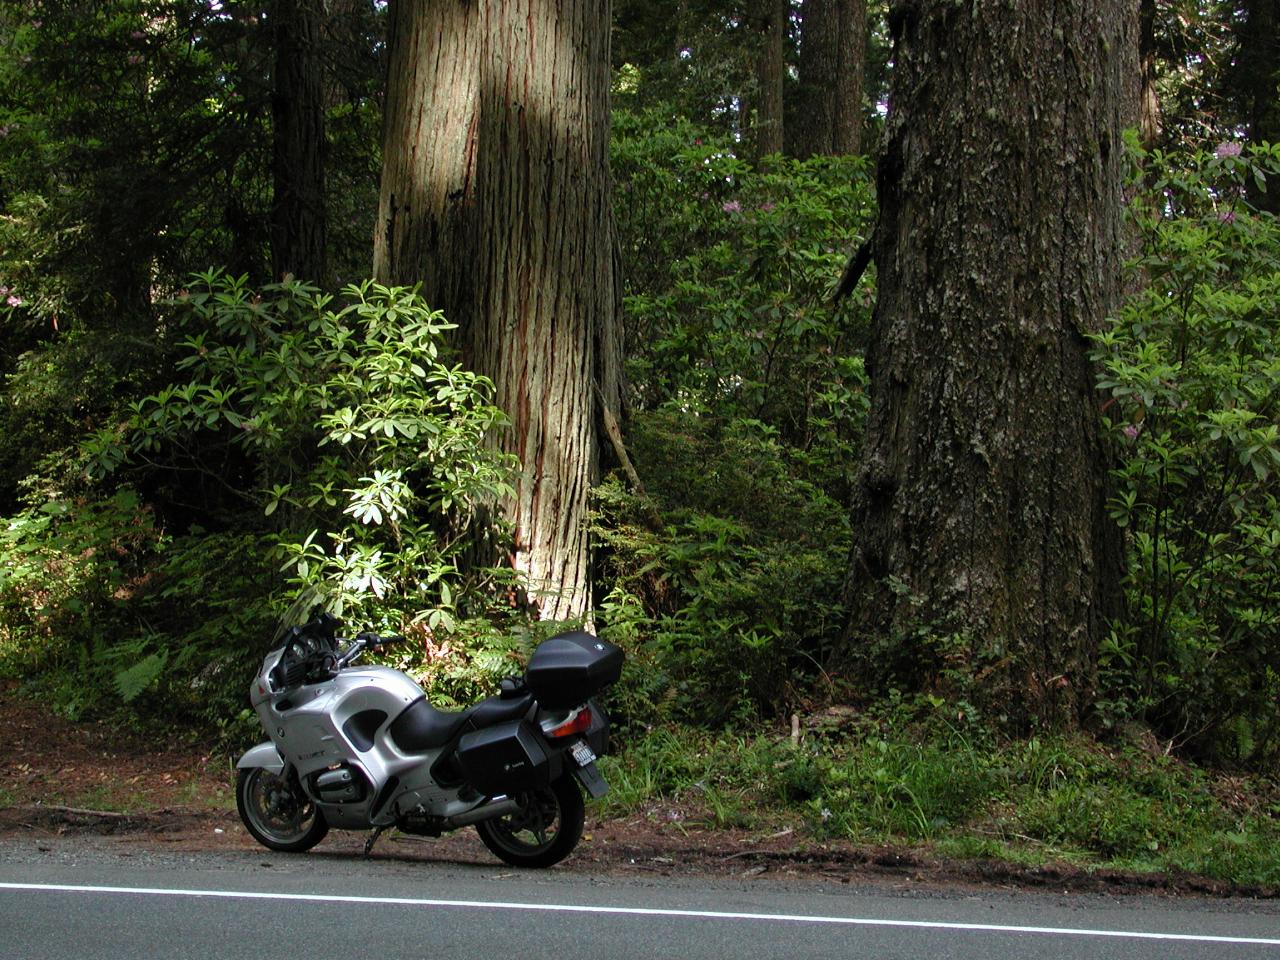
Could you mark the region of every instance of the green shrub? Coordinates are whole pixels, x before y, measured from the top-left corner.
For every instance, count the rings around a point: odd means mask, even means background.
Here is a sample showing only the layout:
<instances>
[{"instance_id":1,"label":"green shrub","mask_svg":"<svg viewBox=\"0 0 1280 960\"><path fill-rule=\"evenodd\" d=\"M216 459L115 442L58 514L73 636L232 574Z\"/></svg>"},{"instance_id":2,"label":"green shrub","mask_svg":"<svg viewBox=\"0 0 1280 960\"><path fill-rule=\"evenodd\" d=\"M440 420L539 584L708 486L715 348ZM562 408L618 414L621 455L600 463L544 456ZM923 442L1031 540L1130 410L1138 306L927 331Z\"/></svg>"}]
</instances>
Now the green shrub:
<instances>
[{"instance_id":1,"label":"green shrub","mask_svg":"<svg viewBox=\"0 0 1280 960\"><path fill-rule=\"evenodd\" d=\"M105 474L127 462L148 461L188 483L193 473L207 491L199 506L213 521L256 504L296 585L327 583L338 605L367 622L400 630L413 621L428 631L452 631L459 606L469 598L454 559L496 499L508 491L512 461L486 444L486 435L507 423L492 401L491 383L449 362L443 335L452 327L410 290L367 284L345 289L341 301L295 280L250 291L244 279L207 273L175 306L188 334L182 345L188 355L177 364L190 377L136 403L129 423L100 432L83 446L92 470Z\"/></svg>"},{"instance_id":2,"label":"green shrub","mask_svg":"<svg viewBox=\"0 0 1280 960\"><path fill-rule=\"evenodd\" d=\"M92 433L62 470L80 465L93 476L72 497L50 482L33 488L33 505L11 518L1 539L0 611L10 664L48 668L58 699L69 714L125 702L137 711L183 715L235 735L246 688L288 594L310 585L323 584L336 610L356 626L409 633L414 642L397 653L445 700L471 698L517 668L533 643L517 632L501 631L488 616L500 611L492 583L509 575L478 570L463 576L455 559L475 535L502 536L488 521L495 499L508 490L511 461L487 444L487 435L505 425L488 382L450 363L443 339L449 325L410 291L367 284L346 289L341 301L295 281L252 291L243 280L210 272L172 306L186 356L177 365L188 377L134 403L128 419ZM130 479L152 491L147 503L127 484L112 493L106 479Z\"/></svg>"},{"instance_id":3,"label":"green shrub","mask_svg":"<svg viewBox=\"0 0 1280 960\"><path fill-rule=\"evenodd\" d=\"M820 158L802 162L774 157L758 168L736 157L733 141L660 107L615 110L612 157L625 287L625 320L633 403L628 442L647 495L641 498L614 482L599 490L595 532L604 548L603 628L625 632L638 668L629 668L618 700L625 713L639 717L657 713L711 723L782 711L806 689L829 682L821 671L840 626L839 598L848 548L847 498L866 412L866 378L860 354L869 318L869 280L837 309L828 294L873 214L869 166L862 157Z\"/></svg>"},{"instance_id":4,"label":"green shrub","mask_svg":"<svg viewBox=\"0 0 1280 960\"><path fill-rule=\"evenodd\" d=\"M988 756L964 738L944 733L924 734L917 730L906 736L890 727L880 736L871 736L852 751L839 746L825 755L819 752L815 761L821 773L818 792L806 804L815 825L823 835L863 837L896 836L914 840L930 839L977 820L999 785L990 770Z\"/></svg>"},{"instance_id":5,"label":"green shrub","mask_svg":"<svg viewBox=\"0 0 1280 960\"><path fill-rule=\"evenodd\" d=\"M597 491L596 532L606 550L607 575L613 590L599 617L606 637L621 631L635 665L626 672L621 697L634 699L626 714L651 723L653 713L712 724L782 711L803 689L821 681L821 666L841 621L839 598L850 536L844 509L803 478L788 449L765 425L750 421L722 423L707 417L691 419L666 411L633 416L633 444L642 478L651 483L652 500L639 498L612 481Z\"/></svg>"},{"instance_id":6,"label":"green shrub","mask_svg":"<svg viewBox=\"0 0 1280 960\"><path fill-rule=\"evenodd\" d=\"M1127 613L1103 651L1104 712L1144 716L1167 737L1221 760L1257 764L1280 755L1280 727L1274 706L1280 695L1280 607L1275 603L1280 576L1280 422L1276 406L1280 384L1280 222L1245 203L1245 181L1256 174L1280 175L1280 148L1238 154L1230 149L1183 160L1154 154L1145 158L1145 174L1154 185L1132 204L1145 249L1136 266L1143 284L1108 330L1096 338L1102 385L1109 395L1103 409L1120 454L1111 513L1128 533Z\"/></svg>"},{"instance_id":7,"label":"green shrub","mask_svg":"<svg viewBox=\"0 0 1280 960\"><path fill-rule=\"evenodd\" d=\"M271 635L276 609L272 602L275 567L260 536L216 533L174 539L157 525L154 511L131 489L123 486L113 494L48 500L10 518L0 536L0 663L8 674L37 679L49 691L54 707L71 719L108 712L125 703L135 711L191 720L205 729L234 728L255 664Z\"/></svg>"},{"instance_id":8,"label":"green shrub","mask_svg":"<svg viewBox=\"0 0 1280 960\"><path fill-rule=\"evenodd\" d=\"M101 678L95 649L111 635L110 625L119 600L136 589L165 540L151 512L131 489L123 488L107 498L55 498L28 508L9 518L0 532L0 629L10 673L31 666L68 664Z\"/></svg>"},{"instance_id":9,"label":"green shrub","mask_svg":"<svg viewBox=\"0 0 1280 960\"><path fill-rule=\"evenodd\" d=\"M838 308L828 298L846 260L874 216L869 163L863 158L774 159L758 169L735 156L733 142L655 108L643 112L615 111L612 162L616 185L618 230L625 268L625 315L629 370L638 406L652 410L668 406L688 417L710 413L724 420L749 419L765 423L808 464L814 479L836 496L851 474L867 406L861 352L871 310L870 277Z\"/></svg>"},{"instance_id":10,"label":"green shrub","mask_svg":"<svg viewBox=\"0 0 1280 960\"><path fill-rule=\"evenodd\" d=\"M1027 835L1050 844L1090 851L1109 859L1127 859L1150 856L1167 837L1160 828L1166 817L1157 803L1129 789L1105 784L1073 784L1034 797L1021 810L1019 820Z\"/></svg>"}]
</instances>

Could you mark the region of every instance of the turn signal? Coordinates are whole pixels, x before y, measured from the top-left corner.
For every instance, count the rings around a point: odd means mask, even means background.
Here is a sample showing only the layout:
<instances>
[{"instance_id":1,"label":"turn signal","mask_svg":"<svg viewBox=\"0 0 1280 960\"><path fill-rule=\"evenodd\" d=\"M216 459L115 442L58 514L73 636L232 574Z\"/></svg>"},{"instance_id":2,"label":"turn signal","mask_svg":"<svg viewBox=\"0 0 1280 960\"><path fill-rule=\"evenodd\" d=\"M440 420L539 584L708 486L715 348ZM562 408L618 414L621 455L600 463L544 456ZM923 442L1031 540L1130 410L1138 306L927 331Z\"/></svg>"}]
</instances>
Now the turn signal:
<instances>
[{"instance_id":1,"label":"turn signal","mask_svg":"<svg viewBox=\"0 0 1280 960\"><path fill-rule=\"evenodd\" d=\"M586 707L582 707L577 714L571 717L563 723L553 728L545 734L549 738L561 738L586 732L591 726L593 719L590 709Z\"/></svg>"}]
</instances>

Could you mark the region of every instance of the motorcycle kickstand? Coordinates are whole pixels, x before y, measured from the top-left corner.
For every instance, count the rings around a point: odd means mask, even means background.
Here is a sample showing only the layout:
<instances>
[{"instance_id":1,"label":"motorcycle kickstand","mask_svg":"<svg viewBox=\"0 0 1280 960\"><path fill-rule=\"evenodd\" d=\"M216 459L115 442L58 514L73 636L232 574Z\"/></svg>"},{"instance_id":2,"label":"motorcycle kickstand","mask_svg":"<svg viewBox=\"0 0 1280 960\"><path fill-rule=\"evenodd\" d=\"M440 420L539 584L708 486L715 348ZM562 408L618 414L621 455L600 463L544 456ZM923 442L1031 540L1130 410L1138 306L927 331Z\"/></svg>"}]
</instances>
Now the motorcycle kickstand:
<instances>
[{"instance_id":1,"label":"motorcycle kickstand","mask_svg":"<svg viewBox=\"0 0 1280 960\"><path fill-rule=\"evenodd\" d=\"M386 824L377 826L366 840L363 850L363 855L366 859L370 857L372 848L384 830L387 829Z\"/></svg>"}]
</instances>

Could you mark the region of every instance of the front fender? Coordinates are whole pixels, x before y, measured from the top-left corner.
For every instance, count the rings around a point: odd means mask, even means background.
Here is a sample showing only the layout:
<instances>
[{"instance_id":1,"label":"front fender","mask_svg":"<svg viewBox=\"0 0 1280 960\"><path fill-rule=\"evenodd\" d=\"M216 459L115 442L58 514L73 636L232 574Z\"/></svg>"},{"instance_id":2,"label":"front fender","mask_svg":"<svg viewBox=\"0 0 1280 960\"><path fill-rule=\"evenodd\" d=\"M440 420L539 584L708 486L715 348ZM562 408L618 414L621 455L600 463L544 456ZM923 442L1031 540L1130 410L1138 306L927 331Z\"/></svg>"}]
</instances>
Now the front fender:
<instances>
[{"instance_id":1,"label":"front fender","mask_svg":"<svg viewBox=\"0 0 1280 960\"><path fill-rule=\"evenodd\" d=\"M268 741L257 745L246 752L239 760L236 765L237 769L259 767L278 775L284 770L284 762L273 743Z\"/></svg>"}]
</instances>

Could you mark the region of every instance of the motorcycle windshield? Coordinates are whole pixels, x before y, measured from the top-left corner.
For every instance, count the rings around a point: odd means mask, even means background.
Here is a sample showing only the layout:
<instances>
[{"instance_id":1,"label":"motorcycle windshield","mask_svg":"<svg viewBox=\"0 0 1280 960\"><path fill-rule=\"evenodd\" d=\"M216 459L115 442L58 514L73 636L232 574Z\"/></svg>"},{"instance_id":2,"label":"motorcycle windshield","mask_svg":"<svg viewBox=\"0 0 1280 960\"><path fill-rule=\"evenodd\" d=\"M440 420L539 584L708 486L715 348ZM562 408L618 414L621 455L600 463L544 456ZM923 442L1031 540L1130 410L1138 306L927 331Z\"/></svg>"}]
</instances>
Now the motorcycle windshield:
<instances>
[{"instance_id":1,"label":"motorcycle windshield","mask_svg":"<svg viewBox=\"0 0 1280 960\"><path fill-rule=\"evenodd\" d=\"M332 590L323 586L312 585L303 589L281 616L278 621L273 637L273 647L281 646L286 633L294 627L305 625L317 614L323 611L336 615L339 606Z\"/></svg>"}]
</instances>

